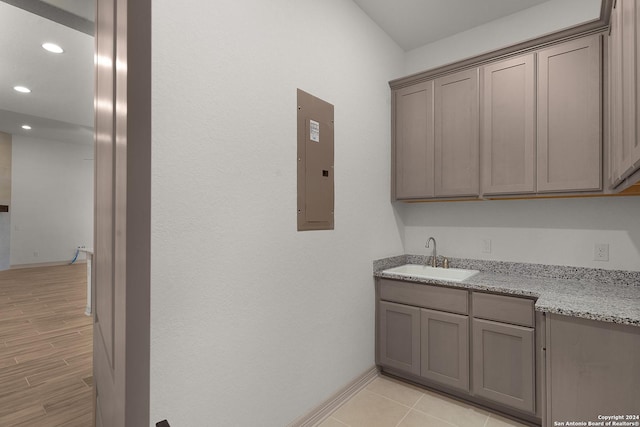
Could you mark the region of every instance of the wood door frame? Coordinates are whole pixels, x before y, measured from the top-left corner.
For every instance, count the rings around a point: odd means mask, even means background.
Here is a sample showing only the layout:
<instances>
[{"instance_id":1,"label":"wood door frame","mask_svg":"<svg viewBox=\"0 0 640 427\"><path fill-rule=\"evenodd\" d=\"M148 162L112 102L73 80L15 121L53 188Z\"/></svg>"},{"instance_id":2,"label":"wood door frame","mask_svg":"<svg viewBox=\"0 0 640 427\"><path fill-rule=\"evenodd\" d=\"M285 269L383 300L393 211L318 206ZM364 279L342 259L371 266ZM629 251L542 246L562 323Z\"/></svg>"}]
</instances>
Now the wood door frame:
<instances>
[{"instance_id":1,"label":"wood door frame","mask_svg":"<svg viewBox=\"0 0 640 427\"><path fill-rule=\"evenodd\" d=\"M124 243L124 250L116 254L119 265L115 286L120 293L114 310L123 326L124 333L118 339L124 359L116 380L124 402L116 408L119 420L124 420L122 427L149 426L150 374L150 263L151 163L151 0L97 0L97 10L103 1L114 4L116 21L111 29L100 27L104 24L96 21L96 47L98 38L107 37L106 42L114 44L114 55L110 58L96 58L96 68L102 60L114 64L114 126L106 137L114 142L114 154L120 162L124 162L126 171L112 181L112 195L104 195L94 192L98 207L98 197L112 197L117 194L125 200L113 214L114 223L125 224L113 230L112 239ZM95 165L102 161L96 149ZM96 251L98 246L94 240Z\"/></svg>"}]
</instances>

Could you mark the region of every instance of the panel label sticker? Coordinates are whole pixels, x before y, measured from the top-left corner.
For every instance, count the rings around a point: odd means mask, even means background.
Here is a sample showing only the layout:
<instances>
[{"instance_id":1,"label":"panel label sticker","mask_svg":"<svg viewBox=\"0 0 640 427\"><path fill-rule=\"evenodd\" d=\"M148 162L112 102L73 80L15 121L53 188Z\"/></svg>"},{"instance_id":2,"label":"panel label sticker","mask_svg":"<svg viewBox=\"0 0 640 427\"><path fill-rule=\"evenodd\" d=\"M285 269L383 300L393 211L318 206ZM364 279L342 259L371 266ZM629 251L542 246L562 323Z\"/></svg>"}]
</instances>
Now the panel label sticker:
<instances>
[{"instance_id":1,"label":"panel label sticker","mask_svg":"<svg viewBox=\"0 0 640 427\"><path fill-rule=\"evenodd\" d=\"M310 136L309 136L311 141L318 142L320 141L320 131L319 122L313 121L315 120L310 120Z\"/></svg>"}]
</instances>

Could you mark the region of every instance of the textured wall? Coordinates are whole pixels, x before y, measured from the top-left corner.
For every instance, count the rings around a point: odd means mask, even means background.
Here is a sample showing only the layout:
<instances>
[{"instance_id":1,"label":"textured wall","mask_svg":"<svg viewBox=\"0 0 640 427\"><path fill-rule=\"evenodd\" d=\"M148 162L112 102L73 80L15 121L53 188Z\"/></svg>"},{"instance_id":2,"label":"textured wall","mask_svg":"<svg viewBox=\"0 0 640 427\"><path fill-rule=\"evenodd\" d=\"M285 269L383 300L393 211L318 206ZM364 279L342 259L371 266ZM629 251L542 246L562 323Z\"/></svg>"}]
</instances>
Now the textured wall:
<instances>
[{"instance_id":1,"label":"textured wall","mask_svg":"<svg viewBox=\"0 0 640 427\"><path fill-rule=\"evenodd\" d=\"M82 145L60 141L36 139L17 135L13 135L13 156L11 220L11 265L70 261L74 256L76 247L80 245L92 246L93 238L93 144Z\"/></svg>"},{"instance_id":2,"label":"textured wall","mask_svg":"<svg viewBox=\"0 0 640 427\"><path fill-rule=\"evenodd\" d=\"M153 12L153 131L151 337L151 422L167 418L173 426L283 426L304 414L374 365L374 294L371 260L403 252L401 233L389 200L390 96L387 81L402 71L403 52L349 0L210 1L155 2ZM296 232L296 87L335 104L335 231Z\"/></svg>"},{"instance_id":3,"label":"textured wall","mask_svg":"<svg viewBox=\"0 0 640 427\"><path fill-rule=\"evenodd\" d=\"M538 5L463 32L412 50L407 52L405 59L405 74L411 74L453 62L534 38L595 19L599 17L601 0L551 0Z\"/></svg>"},{"instance_id":4,"label":"textured wall","mask_svg":"<svg viewBox=\"0 0 640 427\"><path fill-rule=\"evenodd\" d=\"M433 203L400 207L403 212L401 216L405 224L406 252L416 254L430 254L430 250L424 247L427 236L434 236L438 243L438 251L441 255L456 257L612 269L640 271L640 222L637 217L640 210L640 197L620 197L614 198L498 201ZM594 261L594 247L596 243L609 243L609 262ZM491 239L491 253L483 253L482 242L486 239Z\"/></svg>"}]
</instances>

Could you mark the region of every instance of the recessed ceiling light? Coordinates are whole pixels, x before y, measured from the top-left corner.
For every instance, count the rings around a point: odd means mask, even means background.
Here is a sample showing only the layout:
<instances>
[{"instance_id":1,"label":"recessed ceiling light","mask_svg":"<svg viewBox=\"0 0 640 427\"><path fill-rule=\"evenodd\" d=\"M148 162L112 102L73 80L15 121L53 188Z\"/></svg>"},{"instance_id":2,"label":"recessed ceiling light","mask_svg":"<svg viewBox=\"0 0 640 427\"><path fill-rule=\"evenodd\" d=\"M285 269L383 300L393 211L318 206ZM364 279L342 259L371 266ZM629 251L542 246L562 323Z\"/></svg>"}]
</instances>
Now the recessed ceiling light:
<instances>
[{"instance_id":1,"label":"recessed ceiling light","mask_svg":"<svg viewBox=\"0 0 640 427\"><path fill-rule=\"evenodd\" d=\"M31 126L24 124L26 125L22 125L22 129L29 130L33 129L32 128Z\"/></svg>"},{"instance_id":2,"label":"recessed ceiling light","mask_svg":"<svg viewBox=\"0 0 640 427\"><path fill-rule=\"evenodd\" d=\"M64 51L59 45L52 43L47 42L47 43L42 44L42 47L46 50L53 53L63 53Z\"/></svg>"},{"instance_id":3,"label":"recessed ceiling light","mask_svg":"<svg viewBox=\"0 0 640 427\"><path fill-rule=\"evenodd\" d=\"M23 86L15 86L14 89L15 91L23 93L29 93L32 91L28 88Z\"/></svg>"}]
</instances>

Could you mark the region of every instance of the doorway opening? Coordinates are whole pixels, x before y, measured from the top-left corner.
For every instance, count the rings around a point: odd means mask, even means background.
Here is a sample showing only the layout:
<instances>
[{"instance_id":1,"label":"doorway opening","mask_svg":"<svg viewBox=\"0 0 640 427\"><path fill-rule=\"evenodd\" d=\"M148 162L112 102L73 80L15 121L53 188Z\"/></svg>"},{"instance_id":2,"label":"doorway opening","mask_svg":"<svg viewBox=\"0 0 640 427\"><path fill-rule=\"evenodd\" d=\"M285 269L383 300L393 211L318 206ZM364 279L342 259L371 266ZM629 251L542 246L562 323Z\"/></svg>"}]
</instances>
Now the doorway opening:
<instances>
[{"instance_id":1,"label":"doorway opening","mask_svg":"<svg viewBox=\"0 0 640 427\"><path fill-rule=\"evenodd\" d=\"M18 0L0 0L0 50L5 66L0 77L0 134L7 136L9 151L0 151L10 171L0 178L0 205L7 206L7 212L0 212L0 376L3 386L0 392L0 425L93 425L93 321L87 301L87 273L86 254L93 246L94 194L94 32L95 0L72 2L61 0L32 1Z\"/></svg>"}]
</instances>

